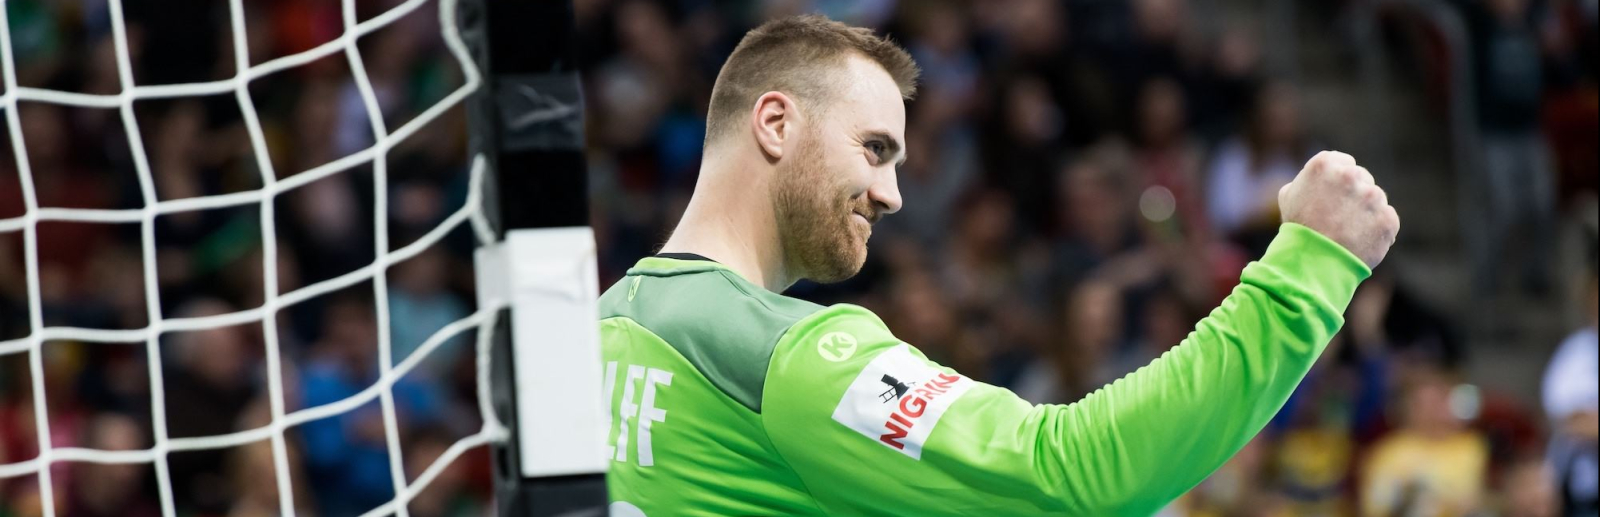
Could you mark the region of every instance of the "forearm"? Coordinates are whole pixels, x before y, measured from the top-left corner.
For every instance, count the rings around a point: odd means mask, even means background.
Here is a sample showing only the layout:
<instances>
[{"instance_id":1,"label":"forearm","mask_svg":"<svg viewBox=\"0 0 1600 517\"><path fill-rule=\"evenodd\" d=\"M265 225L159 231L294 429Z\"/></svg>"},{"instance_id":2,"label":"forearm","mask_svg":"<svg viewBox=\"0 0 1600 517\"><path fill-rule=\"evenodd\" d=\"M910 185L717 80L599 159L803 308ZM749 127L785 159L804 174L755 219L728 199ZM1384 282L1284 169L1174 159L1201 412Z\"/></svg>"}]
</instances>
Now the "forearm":
<instances>
[{"instance_id":1,"label":"forearm","mask_svg":"<svg viewBox=\"0 0 1600 517\"><path fill-rule=\"evenodd\" d=\"M1089 514L1149 514L1198 483L1245 445L1281 407L1342 323L1342 312L1359 281L1370 272L1343 248L1302 227L1287 225L1262 261L1247 267L1236 290L1179 345L1149 365L1068 407L1042 407L1040 444L1057 453L1047 458L1066 474L1067 493L1081 502L1080 511Z\"/></svg>"}]
</instances>

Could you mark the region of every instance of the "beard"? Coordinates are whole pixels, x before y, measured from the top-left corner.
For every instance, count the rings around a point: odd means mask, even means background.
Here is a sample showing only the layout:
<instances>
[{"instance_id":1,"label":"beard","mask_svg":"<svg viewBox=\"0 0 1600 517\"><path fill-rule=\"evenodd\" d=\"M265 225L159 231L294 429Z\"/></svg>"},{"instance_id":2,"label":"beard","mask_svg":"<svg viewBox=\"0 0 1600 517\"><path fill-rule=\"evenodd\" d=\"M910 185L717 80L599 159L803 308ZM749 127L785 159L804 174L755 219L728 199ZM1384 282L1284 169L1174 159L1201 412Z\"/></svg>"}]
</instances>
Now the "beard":
<instances>
[{"instance_id":1,"label":"beard","mask_svg":"<svg viewBox=\"0 0 1600 517\"><path fill-rule=\"evenodd\" d=\"M831 283L846 280L860 271L867 255L866 244L871 232L870 226L864 226L854 220L853 213L865 214L869 221L876 220L875 211L865 193L853 199L844 176L828 171L815 135L808 135L789 164L778 169L773 191L778 229L786 266L792 275L822 283Z\"/></svg>"}]
</instances>

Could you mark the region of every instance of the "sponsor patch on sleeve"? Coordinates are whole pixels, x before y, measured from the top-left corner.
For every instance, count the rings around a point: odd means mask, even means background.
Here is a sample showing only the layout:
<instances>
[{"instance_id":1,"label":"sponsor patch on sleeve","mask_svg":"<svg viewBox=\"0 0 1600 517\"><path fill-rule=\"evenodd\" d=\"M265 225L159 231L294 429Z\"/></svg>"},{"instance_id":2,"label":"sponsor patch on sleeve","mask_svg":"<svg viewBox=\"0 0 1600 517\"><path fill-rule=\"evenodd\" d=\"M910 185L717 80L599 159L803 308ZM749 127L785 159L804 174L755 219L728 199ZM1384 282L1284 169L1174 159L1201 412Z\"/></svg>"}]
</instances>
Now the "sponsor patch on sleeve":
<instances>
[{"instance_id":1,"label":"sponsor patch on sleeve","mask_svg":"<svg viewBox=\"0 0 1600 517\"><path fill-rule=\"evenodd\" d=\"M945 411L952 403L973 386L974 381L958 374L946 373L931 366L913 354L909 345L903 343L881 353L865 366L846 391L832 415L834 420L883 445L919 460L924 445Z\"/></svg>"}]
</instances>

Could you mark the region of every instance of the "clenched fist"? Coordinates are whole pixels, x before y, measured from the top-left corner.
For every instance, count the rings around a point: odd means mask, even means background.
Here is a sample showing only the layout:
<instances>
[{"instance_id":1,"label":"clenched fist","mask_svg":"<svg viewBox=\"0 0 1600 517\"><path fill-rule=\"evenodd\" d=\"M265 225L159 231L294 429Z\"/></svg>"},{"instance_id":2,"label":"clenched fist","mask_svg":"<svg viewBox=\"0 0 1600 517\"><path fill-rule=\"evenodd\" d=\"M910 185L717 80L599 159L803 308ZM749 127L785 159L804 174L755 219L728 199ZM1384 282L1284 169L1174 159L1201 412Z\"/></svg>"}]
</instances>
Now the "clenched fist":
<instances>
[{"instance_id":1,"label":"clenched fist","mask_svg":"<svg viewBox=\"0 0 1600 517\"><path fill-rule=\"evenodd\" d=\"M1304 225L1337 242L1371 267L1375 267L1383 260L1394 241L1400 226L1399 218L1394 208L1388 204L1386 193L1376 185L1371 173L1357 164L1354 158L1347 154L1334 151L1323 151L1311 159L1293 181L1280 189L1278 199L1283 221Z\"/></svg>"}]
</instances>

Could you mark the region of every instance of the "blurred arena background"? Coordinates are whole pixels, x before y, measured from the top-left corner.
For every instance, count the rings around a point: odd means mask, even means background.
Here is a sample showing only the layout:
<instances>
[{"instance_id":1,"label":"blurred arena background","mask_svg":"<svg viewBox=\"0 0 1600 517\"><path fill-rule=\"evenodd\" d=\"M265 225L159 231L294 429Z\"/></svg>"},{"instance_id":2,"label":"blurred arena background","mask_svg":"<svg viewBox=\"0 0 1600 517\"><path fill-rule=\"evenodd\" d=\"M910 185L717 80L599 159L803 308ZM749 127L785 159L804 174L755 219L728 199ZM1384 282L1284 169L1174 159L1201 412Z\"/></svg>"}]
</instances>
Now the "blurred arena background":
<instances>
[{"instance_id":1,"label":"blurred arena background","mask_svg":"<svg viewBox=\"0 0 1600 517\"><path fill-rule=\"evenodd\" d=\"M816 12L888 32L910 49L925 71L920 96L908 106L909 159L898 178L907 207L879 225L864 274L839 285L798 284L790 293L816 302L866 305L933 359L1040 403L1069 403L1161 354L1219 301L1276 230L1276 192L1316 150L1334 148L1353 153L1387 189L1405 224L1394 252L1352 303L1344 331L1273 424L1239 456L1164 514L1202 516L1357 515L1595 515L1597 116L1596 0L770 0L577 0L575 9L586 102L590 192L603 286L666 239L694 186L711 82L743 31L774 15ZM147 323L138 224L39 223L39 281L46 325L138 330ZM130 451L151 446L150 381L143 347L50 341L43 348L52 445ZM161 316L220 315L263 304L259 212L245 207L162 215L155 224ZM138 208L144 204L118 111L22 101L17 110L40 206L89 209ZM169 436L202 436L258 427L268 419L262 327L240 325L164 336L161 357ZM159 199L178 199L261 188L239 105L225 94L134 103ZM280 179L373 145L366 110L342 54L257 79L249 87ZM343 398L371 384L378 372L374 289L362 282L282 312L277 327L289 411ZM309 184L275 201L280 289L285 292L373 262L373 175L359 167ZM100 95L121 91L105 0L6 0L18 85ZM296 427L287 435L300 514L355 515L394 499L378 403ZM136 83L164 84L229 78L235 69L226 1L128 0L124 8ZM467 199L466 113L458 106L389 153L388 233L395 248L416 240ZM413 477L455 440L480 428L469 334L438 350L394 388L407 475ZM360 40L369 77L391 128L414 117L464 81L441 42L437 9L423 8ZM387 272L396 362L438 329L473 312L472 237L465 229ZM271 450L260 444L170 455L174 501L181 515L274 515L278 504ZM152 466L58 462L51 467L59 516L139 516L160 514ZM250 62L257 63L333 41L344 30L338 1L246 0ZM0 466L38 455L28 354L0 355ZM491 509L488 458L481 448L462 458L408 506L413 516L482 515ZM0 232L0 342L29 333L21 231ZM0 478L0 517L35 515L41 506L36 478ZM12 137L0 146L0 221L25 213ZM398 1L362 0L357 13L370 18Z\"/></svg>"}]
</instances>

